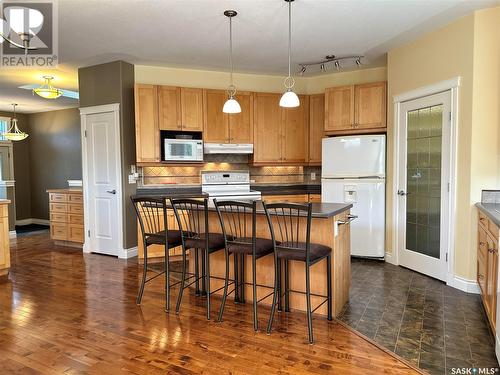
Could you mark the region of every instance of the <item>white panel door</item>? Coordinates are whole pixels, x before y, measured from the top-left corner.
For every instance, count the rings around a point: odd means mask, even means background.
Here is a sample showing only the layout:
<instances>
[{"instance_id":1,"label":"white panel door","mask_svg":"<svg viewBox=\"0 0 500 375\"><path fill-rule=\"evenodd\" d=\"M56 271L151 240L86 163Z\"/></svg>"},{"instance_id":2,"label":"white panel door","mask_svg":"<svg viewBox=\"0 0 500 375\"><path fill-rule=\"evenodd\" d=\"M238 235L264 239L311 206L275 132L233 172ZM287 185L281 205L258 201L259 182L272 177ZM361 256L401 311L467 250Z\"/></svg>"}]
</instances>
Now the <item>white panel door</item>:
<instances>
[{"instance_id":1,"label":"white panel door","mask_svg":"<svg viewBox=\"0 0 500 375\"><path fill-rule=\"evenodd\" d=\"M381 177L385 177L385 156L386 144L385 135L364 135L360 136L342 136L331 138L323 138L322 143L322 178L343 178L372 177L376 176Z\"/></svg>"},{"instance_id":2,"label":"white panel door","mask_svg":"<svg viewBox=\"0 0 500 375\"><path fill-rule=\"evenodd\" d=\"M375 257L379 258L384 257L385 253L385 179L322 179L322 202L341 203L353 203L351 214L358 216L355 220L351 222L351 255L363 257Z\"/></svg>"},{"instance_id":3,"label":"white panel door","mask_svg":"<svg viewBox=\"0 0 500 375\"><path fill-rule=\"evenodd\" d=\"M120 226L118 205L120 204L118 191L120 182L119 177L119 162L116 158L119 139L117 132L116 117L113 112L91 114L86 116L86 135L88 194L88 207L89 217L86 221L88 225L86 237L89 241L88 251L111 255L119 255L121 240Z\"/></svg>"}]
</instances>

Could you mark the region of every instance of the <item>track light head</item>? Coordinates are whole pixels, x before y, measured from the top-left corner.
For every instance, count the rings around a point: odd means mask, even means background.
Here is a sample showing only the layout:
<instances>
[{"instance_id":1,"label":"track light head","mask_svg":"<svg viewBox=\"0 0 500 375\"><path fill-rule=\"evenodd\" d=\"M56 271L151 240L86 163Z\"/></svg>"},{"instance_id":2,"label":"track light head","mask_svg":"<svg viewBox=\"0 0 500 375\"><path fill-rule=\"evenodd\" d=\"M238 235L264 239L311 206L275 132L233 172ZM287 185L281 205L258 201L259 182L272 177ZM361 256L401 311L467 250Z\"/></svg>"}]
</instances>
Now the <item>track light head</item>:
<instances>
[{"instance_id":1,"label":"track light head","mask_svg":"<svg viewBox=\"0 0 500 375\"><path fill-rule=\"evenodd\" d=\"M341 65L340 65L339 61L336 60L334 63L334 65L337 70L340 70L341 69Z\"/></svg>"},{"instance_id":2,"label":"track light head","mask_svg":"<svg viewBox=\"0 0 500 375\"><path fill-rule=\"evenodd\" d=\"M307 69L305 65L304 64L301 68L300 73L300 75L302 75L306 72L306 68Z\"/></svg>"},{"instance_id":3,"label":"track light head","mask_svg":"<svg viewBox=\"0 0 500 375\"><path fill-rule=\"evenodd\" d=\"M359 56L356 60L356 63L359 68L362 64Z\"/></svg>"}]
</instances>

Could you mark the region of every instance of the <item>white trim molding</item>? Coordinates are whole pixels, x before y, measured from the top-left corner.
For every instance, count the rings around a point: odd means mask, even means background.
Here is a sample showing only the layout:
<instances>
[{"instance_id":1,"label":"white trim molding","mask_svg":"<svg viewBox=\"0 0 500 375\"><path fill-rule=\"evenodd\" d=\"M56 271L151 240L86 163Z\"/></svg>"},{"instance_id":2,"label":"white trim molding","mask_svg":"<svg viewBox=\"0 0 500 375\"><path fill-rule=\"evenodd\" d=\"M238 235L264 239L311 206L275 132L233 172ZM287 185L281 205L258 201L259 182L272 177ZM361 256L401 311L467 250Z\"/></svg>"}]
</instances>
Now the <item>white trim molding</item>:
<instances>
[{"instance_id":1,"label":"white trim molding","mask_svg":"<svg viewBox=\"0 0 500 375\"><path fill-rule=\"evenodd\" d=\"M478 283L474 280L470 280L463 278L459 276L451 276L447 281L447 285L455 288L465 292L467 293L480 294L480 289Z\"/></svg>"},{"instance_id":2,"label":"white trim molding","mask_svg":"<svg viewBox=\"0 0 500 375\"><path fill-rule=\"evenodd\" d=\"M12 239L17 238L17 234L16 230L11 230L13 231L9 231L9 238Z\"/></svg>"},{"instance_id":3,"label":"white trim molding","mask_svg":"<svg viewBox=\"0 0 500 375\"><path fill-rule=\"evenodd\" d=\"M114 104L100 105L96 106L84 107L79 108L80 113L81 117L83 115L95 114L109 112L118 112L120 107L120 103L112 103Z\"/></svg>"},{"instance_id":4,"label":"white trim molding","mask_svg":"<svg viewBox=\"0 0 500 375\"><path fill-rule=\"evenodd\" d=\"M450 218L448 260L446 283L450 286L471 293L478 291L477 282L468 280L455 276L454 266L455 250L456 208L456 199L457 183L456 179L457 171L458 116L458 92L461 82L461 77L457 76L434 84L412 90L393 97L394 107L394 122L393 143L394 147L393 164L393 176L400 176L399 163L400 157L398 148L400 111L402 103L408 101L448 91L451 93L451 118L450 123L451 127L450 142L450 193L451 197L450 202L449 216ZM389 256L386 252L386 261L395 265L399 265L398 252L398 223L399 201L396 194L398 187L398 178L393 178L393 195L392 199L393 205L393 220L391 224L395 229L392 241L393 252Z\"/></svg>"},{"instance_id":5,"label":"white trim molding","mask_svg":"<svg viewBox=\"0 0 500 375\"><path fill-rule=\"evenodd\" d=\"M420 98L431 95L450 90L459 87L462 79L458 76L453 78L446 80L438 82L434 84L418 88L393 97L393 103L399 103Z\"/></svg>"},{"instance_id":6,"label":"white trim molding","mask_svg":"<svg viewBox=\"0 0 500 375\"><path fill-rule=\"evenodd\" d=\"M128 259L134 257L136 257L138 254L138 247L136 246L131 248L125 249L118 255L118 258L123 259Z\"/></svg>"}]
</instances>

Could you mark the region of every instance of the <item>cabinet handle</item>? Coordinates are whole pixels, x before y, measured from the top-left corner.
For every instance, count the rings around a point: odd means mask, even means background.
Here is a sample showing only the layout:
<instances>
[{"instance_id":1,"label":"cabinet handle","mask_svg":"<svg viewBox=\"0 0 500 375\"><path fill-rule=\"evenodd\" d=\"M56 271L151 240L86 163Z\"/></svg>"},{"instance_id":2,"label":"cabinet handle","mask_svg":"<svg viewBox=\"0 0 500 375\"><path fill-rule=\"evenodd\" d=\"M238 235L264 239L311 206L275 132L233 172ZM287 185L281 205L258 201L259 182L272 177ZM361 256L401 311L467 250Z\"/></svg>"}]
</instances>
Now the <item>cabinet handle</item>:
<instances>
[{"instance_id":1,"label":"cabinet handle","mask_svg":"<svg viewBox=\"0 0 500 375\"><path fill-rule=\"evenodd\" d=\"M489 248L488 247L488 252L491 253L495 254L493 253L495 253L495 249Z\"/></svg>"}]
</instances>

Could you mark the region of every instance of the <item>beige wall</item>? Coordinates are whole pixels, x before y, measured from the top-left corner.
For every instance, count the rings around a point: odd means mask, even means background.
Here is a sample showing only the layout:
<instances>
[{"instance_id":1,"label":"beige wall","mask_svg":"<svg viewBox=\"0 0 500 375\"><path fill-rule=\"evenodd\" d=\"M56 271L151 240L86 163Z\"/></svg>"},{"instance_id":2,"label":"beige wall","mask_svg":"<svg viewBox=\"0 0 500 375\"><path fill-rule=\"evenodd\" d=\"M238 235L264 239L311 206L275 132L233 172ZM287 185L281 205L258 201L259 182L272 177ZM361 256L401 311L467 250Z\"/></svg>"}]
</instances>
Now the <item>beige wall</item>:
<instances>
[{"instance_id":1,"label":"beige wall","mask_svg":"<svg viewBox=\"0 0 500 375\"><path fill-rule=\"evenodd\" d=\"M159 67L135 65L135 81L139 83L204 88L225 89L229 84L229 74L225 72ZM349 84L383 81L387 80L387 70L385 66L380 68L364 69L319 75L312 77L296 77L296 92L304 94L313 94L323 92L326 87L339 86ZM240 74L234 74L234 81L237 86L238 90L242 90L268 92L282 92L284 76L247 74Z\"/></svg>"},{"instance_id":2,"label":"beige wall","mask_svg":"<svg viewBox=\"0 0 500 375\"><path fill-rule=\"evenodd\" d=\"M493 58L494 50L498 54L498 40L490 35L498 25L498 8L480 11L460 19L442 28L388 53L388 173L387 206L387 251L392 252L393 231L392 202L395 192L393 191L394 117L393 97L408 91L458 76L462 77L459 91L458 126L457 194L455 252L455 275L469 279L475 279L475 268L476 214L472 204L480 200L481 189L490 188L499 188L498 151L498 114L493 114L498 108L498 57ZM483 161L493 159L493 164L483 167ZM484 58L490 58L488 62L481 61ZM490 82L491 78L496 79L496 83Z\"/></svg>"}]
</instances>

